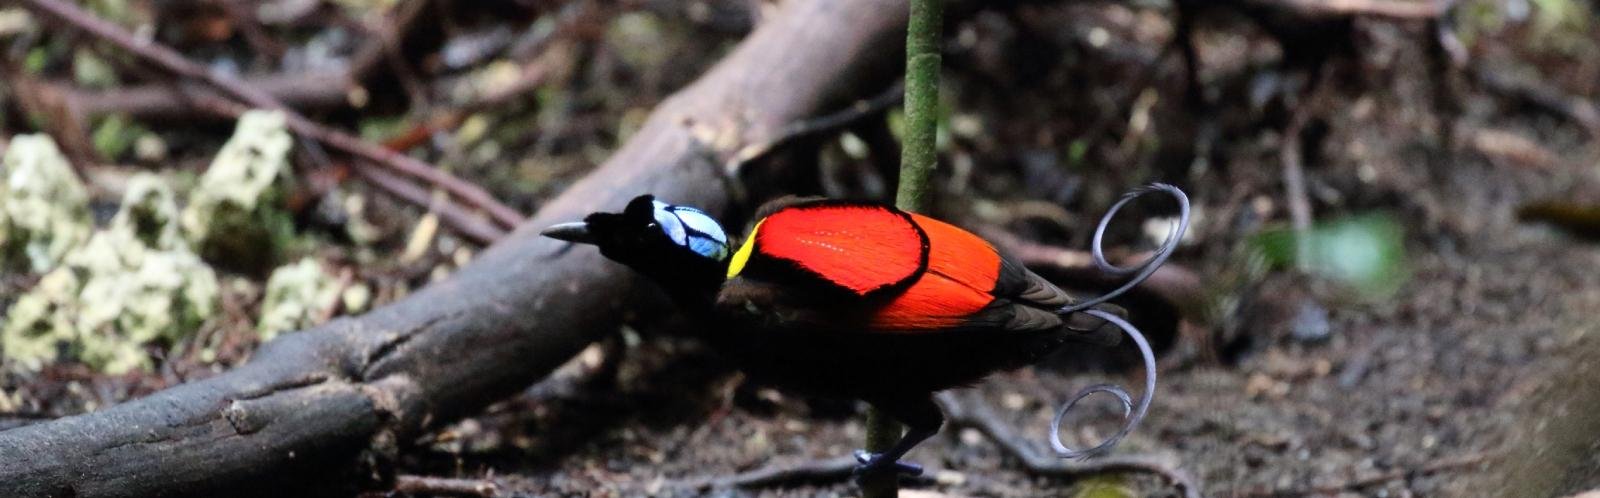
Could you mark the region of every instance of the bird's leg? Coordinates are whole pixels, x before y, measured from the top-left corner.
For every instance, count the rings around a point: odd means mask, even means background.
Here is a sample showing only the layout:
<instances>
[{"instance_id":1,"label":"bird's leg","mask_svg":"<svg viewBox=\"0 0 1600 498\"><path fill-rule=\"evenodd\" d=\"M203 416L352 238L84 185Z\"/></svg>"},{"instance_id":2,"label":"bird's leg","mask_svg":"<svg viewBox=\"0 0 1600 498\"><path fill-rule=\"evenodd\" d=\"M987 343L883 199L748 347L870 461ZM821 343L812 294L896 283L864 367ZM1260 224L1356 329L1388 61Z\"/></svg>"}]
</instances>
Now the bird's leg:
<instances>
[{"instance_id":1,"label":"bird's leg","mask_svg":"<svg viewBox=\"0 0 1600 498\"><path fill-rule=\"evenodd\" d=\"M886 471L892 467L895 472L903 475L914 476L921 475L924 469L921 465L914 462L902 461L898 459L922 441L934 435L937 431L929 431L914 429L909 429L905 435L888 451L883 453L872 453L862 449L855 450L854 455L859 464L853 472L858 477Z\"/></svg>"},{"instance_id":2,"label":"bird's leg","mask_svg":"<svg viewBox=\"0 0 1600 498\"><path fill-rule=\"evenodd\" d=\"M906 424L908 428L905 434L886 452L875 454L862 450L856 450L855 456L859 463L854 473L857 477L891 470L908 475L920 475L923 469L920 465L909 462L902 462L898 460L923 441L938 433L944 422L944 417L938 406L927 396L906 399L882 400L870 402L877 408Z\"/></svg>"}]
</instances>

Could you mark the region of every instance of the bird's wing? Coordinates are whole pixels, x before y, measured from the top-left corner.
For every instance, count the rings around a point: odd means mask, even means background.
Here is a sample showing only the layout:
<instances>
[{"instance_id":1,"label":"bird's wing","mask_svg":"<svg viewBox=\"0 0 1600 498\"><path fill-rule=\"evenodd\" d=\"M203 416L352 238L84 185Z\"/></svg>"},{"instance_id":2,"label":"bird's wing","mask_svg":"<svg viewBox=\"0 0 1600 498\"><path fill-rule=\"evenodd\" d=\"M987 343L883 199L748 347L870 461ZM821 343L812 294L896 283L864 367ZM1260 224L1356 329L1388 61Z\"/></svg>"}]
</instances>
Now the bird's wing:
<instances>
[{"instance_id":1,"label":"bird's wing","mask_svg":"<svg viewBox=\"0 0 1600 498\"><path fill-rule=\"evenodd\" d=\"M1078 340L1103 345L1113 345L1118 342L1121 334L1119 329L1107 326L1105 320L1081 313L1062 314L1056 311L1079 302L1078 298L1030 270L1010 256L1002 255L1002 265L994 293L997 303L1008 303L1010 308L982 317L997 322L1004 320L1004 328L1008 330L1046 330L1062 327L1078 333L1073 336ZM1124 317L1128 316L1126 310L1107 302L1093 307Z\"/></svg>"},{"instance_id":2,"label":"bird's wing","mask_svg":"<svg viewBox=\"0 0 1600 498\"><path fill-rule=\"evenodd\" d=\"M728 274L730 278L740 277L771 282L794 284L797 292L808 290L835 291L859 298L885 293L909 285L926 269L928 260L928 238L907 213L882 205L825 201L795 203L779 209L759 221L730 263Z\"/></svg>"},{"instance_id":3,"label":"bird's wing","mask_svg":"<svg viewBox=\"0 0 1600 498\"><path fill-rule=\"evenodd\" d=\"M974 325L991 325L999 317L983 316L986 311L1000 308L993 293L1001 270L1001 259L997 251L986 241L965 230L929 217L914 214L910 217L926 235L929 245L926 271L915 281L877 308L871 317L867 331L918 332L962 329Z\"/></svg>"},{"instance_id":4,"label":"bird's wing","mask_svg":"<svg viewBox=\"0 0 1600 498\"><path fill-rule=\"evenodd\" d=\"M932 218L912 214L913 219L928 236L930 243L928 268L920 278L886 304L875 310L865 332L914 333L973 331L998 332L1044 332L1065 328L1097 337L1103 321L1086 316L1062 315L1056 311L1078 301L1075 297L1028 269L1015 259L1001 253L985 240L966 230Z\"/></svg>"},{"instance_id":5,"label":"bird's wing","mask_svg":"<svg viewBox=\"0 0 1600 498\"><path fill-rule=\"evenodd\" d=\"M1078 301L1073 296L1027 268L1012 257L1002 255L999 275L993 293L997 297L1040 308L1058 309Z\"/></svg>"},{"instance_id":6,"label":"bird's wing","mask_svg":"<svg viewBox=\"0 0 1600 498\"><path fill-rule=\"evenodd\" d=\"M823 201L789 200L760 221L734 259L718 303L726 310L749 315L767 326L819 329L866 333L929 333L953 331L1046 331L1061 328L1064 319L1053 311L1074 301L1071 296L1014 260L1000 254L990 243L968 231L942 221L880 205Z\"/></svg>"}]
</instances>

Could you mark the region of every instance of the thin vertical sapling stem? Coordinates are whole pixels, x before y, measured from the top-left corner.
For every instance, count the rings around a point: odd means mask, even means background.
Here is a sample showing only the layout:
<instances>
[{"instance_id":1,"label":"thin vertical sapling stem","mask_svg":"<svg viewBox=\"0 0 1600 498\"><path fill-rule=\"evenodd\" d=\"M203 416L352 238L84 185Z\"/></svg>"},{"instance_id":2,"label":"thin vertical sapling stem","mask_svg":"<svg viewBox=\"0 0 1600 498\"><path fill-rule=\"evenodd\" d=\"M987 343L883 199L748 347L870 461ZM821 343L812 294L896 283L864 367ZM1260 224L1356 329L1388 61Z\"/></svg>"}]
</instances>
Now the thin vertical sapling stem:
<instances>
[{"instance_id":1,"label":"thin vertical sapling stem","mask_svg":"<svg viewBox=\"0 0 1600 498\"><path fill-rule=\"evenodd\" d=\"M905 211L921 211L925 209L930 176L937 163L936 136L939 97L938 92L941 61L939 46L942 21L941 0L911 0L907 45L907 63L904 106L905 111L904 140L896 206Z\"/></svg>"},{"instance_id":2,"label":"thin vertical sapling stem","mask_svg":"<svg viewBox=\"0 0 1600 498\"><path fill-rule=\"evenodd\" d=\"M906 211L915 212L925 210L930 177L937 161L937 153L935 140L938 115L938 89L941 63L940 40L942 29L942 0L911 0L906 45L905 124L896 207ZM867 450L873 453L882 453L890 449L904 431L899 423L876 408L869 408L867 420ZM885 472L866 477L861 483L864 498L898 498L898 472Z\"/></svg>"}]
</instances>

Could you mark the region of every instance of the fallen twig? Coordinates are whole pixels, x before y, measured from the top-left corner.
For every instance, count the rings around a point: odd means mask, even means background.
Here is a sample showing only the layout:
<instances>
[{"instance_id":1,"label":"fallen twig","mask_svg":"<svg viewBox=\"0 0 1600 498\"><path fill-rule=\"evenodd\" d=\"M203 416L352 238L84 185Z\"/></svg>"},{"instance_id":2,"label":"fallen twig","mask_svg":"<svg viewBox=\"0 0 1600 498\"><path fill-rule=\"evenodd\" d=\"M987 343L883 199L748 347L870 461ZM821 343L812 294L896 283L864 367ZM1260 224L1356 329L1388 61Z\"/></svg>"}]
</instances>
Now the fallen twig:
<instances>
[{"instance_id":1,"label":"fallen twig","mask_svg":"<svg viewBox=\"0 0 1600 498\"><path fill-rule=\"evenodd\" d=\"M405 131L386 141L385 146L395 151L404 151L424 142L439 132L457 127L472 114L501 107L544 86L552 76L564 71L564 66L572 65L571 61L544 56L554 41L575 31L583 24L597 22L594 17L602 14L596 10L614 14L611 10L593 8L593 2L575 2L563 8L558 15L557 26L536 39L530 40L523 50L539 55L524 62L516 79L457 107L436 110Z\"/></svg>"},{"instance_id":2,"label":"fallen twig","mask_svg":"<svg viewBox=\"0 0 1600 498\"><path fill-rule=\"evenodd\" d=\"M410 181L369 163L357 162L350 169L373 185L400 199L438 214L441 220L457 233L480 244L489 244L503 237L508 231L493 222L452 202L447 198L436 198L426 189ZM232 118L242 115L247 109L244 105L219 97L196 96L194 104L198 109L210 114Z\"/></svg>"},{"instance_id":3,"label":"fallen twig","mask_svg":"<svg viewBox=\"0 0 1600 498\"><path fill-rule=\"evenodd\" d=\"M379 69L386 66L385 54L392 41L403 42L416 29L437 29L434 25L417 22L429 18L430 0L401 2L380 24L382 28L351 56L351 61L344 70L289 74L285 73L242 77L243 86L257 89L289 108L304 111L353 105L352 94L361 91L369 92L385 84L379 77ZM190 92L202 92L216 96L221 91L206 87L184 88L169 82L125 86L107 91L86 91L62 88L55 89L64 95L63 101L84 120L107 114L125 114L138 119L176 119L196 116L210 117L215 114L202 112L191 104ZM248 25L258 23L250 9L241 9L236 0L223 2L232 17L252 17L240 20ZM395 68L397 73L410 68Z\"/></svg>"},{"instance_id":4,"label":"fallen twig","mask_svg":"<svg viewBox=\"0 0 1600 498\"><path fill-rule=\"evenodd\" d=\"M881 115L904 99L903 82L892 86L873 97L855 102L845 108L826 115L791 123L785 126L772 138L742 147L725 163L724 167L730 175L738 175L744 166L765 157L781 147L800 139L843 129L870 117Z\"/></svg>"},{"instance_id":5,"label":"fallen twig","mask_svg":"<svg viewBox=\"0 0 1600 498\"><path fill-rule=\"evenodd\" d=\"M62 94L62 102L84 122L100 116L112 114L124 114L136 119L183 119L195 116L209 116L209 113L199 112L190 104L193 92L203 92L220 99L225 96L209 88L188 88L170 83L152 83L117 88L113 90L91 91L58 87L53 90ZM296 74L272 74L249 79L247 85L260 89L276 101L296 109L320 109L348 105L350 93L357 83L342 72L316 72Z\"/></svg>"},{"instance_id":6,"label":"fallen twig","mask_svg":"<svg viewBox=\"0 0 1600 498\"><path fill-rule=\"evenodd\" d=\"M506 235L507 231L479 216L443 199L435 198L426 190L387 171L365 164L357 164L352 167L354 172L369 182L406 201L424 208L437 214L443 222L459 234L480 244L486 245L498 240Z\"/></svg>"},{"instance_id":7,"label":"fallen twig","mask_svg":"<svg viewBox=\"0 0 1600 498\"><path fill-rule=\"evenodd\" d=\"M395 55L404 55L416 49L417 41L423 39L435 40L431 43L442 43L444 38L438 16L441 2L430 0L412 0L396 3L376 24L376 28L362 26L370 38L352 54L348 68L350 78L380 91L394 85L405 86L404 78L413 71L403 60L396 60ZM379 70L386 67L392 69L388 74ZM382 76L388 76L394 81L384 81Z\"/></svg>"},{"instance_id":8,"label":"fallen twig","mask_svg":"<svg viewBox=\"0 0 1600 498\"><path fill-rule=\"evenodd\" d=\"M961 395L945 391L934 398L946 414L949 424L956 427L969 427L980 431L1004 451L1018 460L1029 473L1039 476L1075 479L1098 474L1119 473L1143 473L1159 476L1186 498L1200 498L1200 488L1188 474L1161 459L1139 455L1111 455L1082 461L1061 459L1042 454L1024 439L1019 436L983 402L966 402Z\"/></svg>"},{"instance_id":9,"label":"fallen twig","mask_svg":"<svg viewBox=\"0 0 1600 498\"><path fill-rule=\"evenodd\" d=\"M289 126L332 147L367 160L427 181L452 194L469 206L482 210L492 219L507 228L514 228L523 220L522 215L494 199L488 192L477 186L459 179L419 160L381 146L367 142L346 133L327 128L307 120L300 120L298 127L292 119Z\"/></svg>"},{"instance_id":10,"label":"fallen twig","mask_svg":"<svg viewBox=\"0 0 1600 498\"><path fill-rule=\"evenodd\" d=\"M845 456L828 459L813 460L792 464L773 465L728 476L692 479L680 482L675 487L694 490L725 488L750 488L788 486L810 483L825 483L838 482L848 478L858 463L852 456Z\"/></svg>"},{"instance_id":11,"label":"fallen twig","mask_svg":"<svg viewBox=\"0 0 1600 498\"><path fill-rule=\"evenodd\" d=\"M101 19L73 4L56 0L19 0L35 12L51 17L130 52L184 78L204 82L256 107L268 109L281 109L281 105L269 95L226 73L211 71L166 46L150 40L142 40L116 24Z\"/></svg>"},{"instance_id":12,"label":"fallen twig","mask_svg":"<svg viewBox=\"0 0 1600 498\"><path fill-rule=\"evenodd\" d=\"M514 80L490 92L463 106L461 112L475 112L496 107L541 87L552 73L552 62L546 57L558 41L579 38L580 33L597 25L604 25L606 19L624 12L634 7L630 5L609 5L602 2L583 2L571 2L556 13L555 26L546 31L535 33L529 38L520 41L513 51L512 58L524 64L520 75Z\"/></svg>"},{"instance_id":13,"label":"fallen twig","mask_svg":"<svg viewBox=\"0 0 1600 498\"><path fill-rule=\"evenodd\" d=\"M41 127L50 135L68 158L76 173L82 178L85 173L85 165L94 161L97 157L88 129L88 122L72 109L70 95L55 90L56 86L37 79L9 64L0 64L0 76L10 87L17 105L31 115L46 117L40 121Z\"/></svg>"},{"instance_id":14,"label":"fallen twig","mask_svg":"<svg viewBox=\"0 0 1600 498\"><path fill-rule=\"evenodd\" d=\"M246 82L225 74L208 70L172 49L153 41L140 40L121 27L101 19L74 5L58 0L20 0L36 12L49 16L108 42L143 59L150 61L181 77L206 83L231 97L258 108L278 110L285 114L288 127L296 133L310 137L331 147L436 185L470 205L484 211L493 219L509 229L522 221L522 215L494 199L487 191L416 159L364 141L352 135L323 126L284 105L272 96Z\"/></svg>"},{"instance_id":15,"label":"fallen twig","mask_svg":"<svg viewBox=\"0 0 1600 498\"><path fill-rule=\"evenodd\" d=\"M1353 21L1358 18L1378 18L1404 22L1420 21L1429 24L1429 34L1436 39L1429 43L1438 46L1458 66L1465 62L1465 49L1447 27L1455 0L1178 0L1173 3L1174 42L1183 55L1187 98L1191 105L1205 105L1202 89L1198 80L1200 60L1192 39L1198 16L1204 11L1225 10L1242 14L1277 40L1284 51L1284 65L1293 66L1302 64L1319 65L1333 52L1348 52Z\"/></svg>"},{"instance_id":16,"label":"fallen twig","mask_svg":"<svg viewBox=\"0 0 1600 498\"><path fill-rule=\"evenodd\" d=\"M222 0L218 6L234 25L239 28L239 32L255 52L269 56L273 59L280 59L288 49L285 44L269 36L257 17L255 9L251 8L251 4L240 0Z\"/></svg>"},{"instance_id":17,"label":"fallen twig","mask_svg":"<svg viewBox=\"0 0 1600 498\"><path fill-rule=\"evenodd\" d=\"M1424 20L1438 17L1446 7L1445 3L1437 0L1406 1L1384 0L1243 0L1244 3L1267 7L1283 8L1309 15L1337 16L1367 16L1406 20Z\"/></svg>"},{"instance_id":18,"label":"fallen twig","mask_svg":"<svg viewBox=\"0 0 1600 498\"><path fill-rule=\"evenodd\" d=\"M476 479L447 478L426 476L406 475L400 475L395 478L394 490L402 493L418 495L439 495L493 497L498 495L498 486L491 481Z\"/></svg>"},{"instance_id":19,"label":"fallen twig","mask_svg":"<svg viewBox=\"0 0 1600 498\"><path fill-rule=\"evenodd\" d=\"M1471 70L1471 75L1476 82L1491 92L1515 99L1539 110L1564 119L1583 127L1590 136L1600 138L1600 106L1594 102L1579 96L1568 95L1557 89L1535 82L1513 76L1514 71L1503 68L1492 68L1479 66Z\"/></svg>"},{"instance_id":20,"label":"fallen twig","mask_svg":"<svg viewBox=\"0 0 1600 498\"><path fill-rule=\"evenodd\" d=\"M1312 219L1311 207L1307 192L1303 162L1301 135L1305 125L1310 118L1311 102L1298 102L1291 115L1289 123L1284 129L1279 149L1282 172L1282 180L1294 238L1296 266L1303 271L1307 270L1312 263L1311 231Z\"/></svg>"}]
</instances>

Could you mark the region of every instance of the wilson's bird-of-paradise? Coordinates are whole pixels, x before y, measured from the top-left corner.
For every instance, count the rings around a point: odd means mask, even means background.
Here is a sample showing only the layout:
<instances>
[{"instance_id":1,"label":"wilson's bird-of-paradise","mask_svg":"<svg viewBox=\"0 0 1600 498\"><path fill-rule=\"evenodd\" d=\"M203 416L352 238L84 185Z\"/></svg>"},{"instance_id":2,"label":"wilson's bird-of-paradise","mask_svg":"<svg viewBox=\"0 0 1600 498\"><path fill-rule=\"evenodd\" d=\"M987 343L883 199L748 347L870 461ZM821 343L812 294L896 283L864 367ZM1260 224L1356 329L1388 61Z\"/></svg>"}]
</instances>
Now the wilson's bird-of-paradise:
<instances>
[{"instance_id":1,"label":"wilson's bird-of-paradise","mask_svg":"<svg viewBox=\"0 0 1600 498\"><path fill-rule=\"evenodd\" d=\"M894 470L915 474L921 468L898 459L941 428L945 417L932 399L935 392L975 383L991 373L1026 366L1072 342L1104 344L1117 336L1102 331L1109 322L1134 340L1145 360L1146 387L1136 407L1125 389L1102 385L1082 390L1062 408L1051 428L1051 444L1062 457L1083 457L1107 451L1136 426L1149 407L1155 384L1154 354L1141 334L1102 303L1145 279L1171 254L1188 223L1187 197L1175 187L1157 184L1132 192L1115 204L1098 225L1092 255L1101 269L1134 277L1113 293L1079 301L973 233L937 219L879 204L821 199L783 198L763 206L743 244L734 249L719 222L693 207L672 205L647 195L636 198L620 213L593 213L580 222L553 225L542 233L557 239L595 245L604 256L636 270L658 284L703 327L705 339L754 379L804 394L864 400L907 425L907 432L884 454L857 453L860 473ZM1139 267L1127 269L1106 264L1100 245L1107 222L1127 202L1145 192L1165 192L1177 199L1181 214L1160 251ZM1080 399L1095 392L1109 392L1121 400L1126 420L1119 433L1086 451L1067 448L1058 438L1062 416Z\"/></svg>"}]
</instances>

